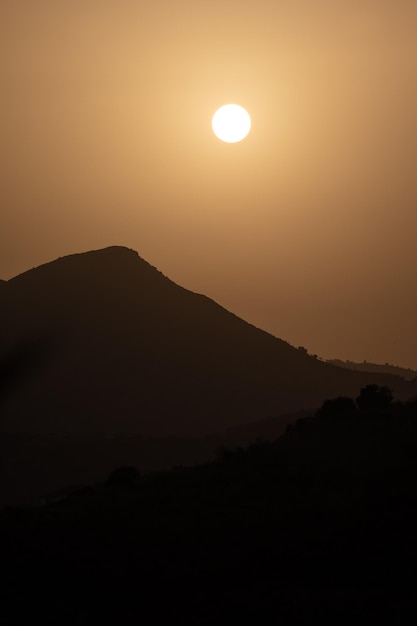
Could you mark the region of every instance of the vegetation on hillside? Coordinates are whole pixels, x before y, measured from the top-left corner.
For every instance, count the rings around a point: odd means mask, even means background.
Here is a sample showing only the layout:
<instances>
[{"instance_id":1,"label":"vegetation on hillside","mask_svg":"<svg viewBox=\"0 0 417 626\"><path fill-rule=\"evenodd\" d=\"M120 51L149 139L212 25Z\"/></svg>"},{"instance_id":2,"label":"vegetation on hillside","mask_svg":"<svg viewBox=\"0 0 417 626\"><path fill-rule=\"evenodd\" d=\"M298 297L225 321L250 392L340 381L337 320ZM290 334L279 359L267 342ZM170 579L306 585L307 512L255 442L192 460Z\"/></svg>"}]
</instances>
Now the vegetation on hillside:
<instances>
[{"instance_id":1,"label":"vegetation on hillside","mask_svg":"<svg viewBox=\"0 0 417 626\"><path fill-rule=\"evenodd\" d=\"M373 386L362 389L357 398L339 398L326 401L316 414L297 421L275 442L257 442L246 448L221 449L215 462L143 476L131 467L116 468L103 484L77 491L58 502L41 508L7 510L1 515L2 557L7 580L1 591L3 612L10 608L16 624L48 612L58 624L87 624L112 619L124 624L163 623L173 619L182 624L229 624L248 619L258 624L288 623L301 624L330 620L335 624L374 623L383 618L402 625L417 617L414 571L417 555L417 402L395 403L389 389Z\"/></svg>"}]
</instances>

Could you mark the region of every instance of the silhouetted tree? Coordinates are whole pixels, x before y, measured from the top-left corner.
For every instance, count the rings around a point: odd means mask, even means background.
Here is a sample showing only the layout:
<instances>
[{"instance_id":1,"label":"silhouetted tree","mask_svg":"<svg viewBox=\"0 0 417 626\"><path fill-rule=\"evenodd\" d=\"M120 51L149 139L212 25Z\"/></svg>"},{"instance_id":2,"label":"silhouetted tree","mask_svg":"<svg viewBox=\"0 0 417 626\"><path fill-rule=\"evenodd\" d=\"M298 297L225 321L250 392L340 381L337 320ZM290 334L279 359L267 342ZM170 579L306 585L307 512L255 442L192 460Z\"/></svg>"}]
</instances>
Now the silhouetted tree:
<instances>
[{"instance_id":1,"label":"silhouetted tree","mask_svg":"<svg viewBox=\"0 0 417 626\"><path fill-rule=\"evenodd\" d=\"M359 408L364 410L383 409L387 408L392 404L393 400L392 390L385 386L379 386L375 384L371 384L361 389L359 396L356 398L356 402Z\"/></svg>"}]
</instances>

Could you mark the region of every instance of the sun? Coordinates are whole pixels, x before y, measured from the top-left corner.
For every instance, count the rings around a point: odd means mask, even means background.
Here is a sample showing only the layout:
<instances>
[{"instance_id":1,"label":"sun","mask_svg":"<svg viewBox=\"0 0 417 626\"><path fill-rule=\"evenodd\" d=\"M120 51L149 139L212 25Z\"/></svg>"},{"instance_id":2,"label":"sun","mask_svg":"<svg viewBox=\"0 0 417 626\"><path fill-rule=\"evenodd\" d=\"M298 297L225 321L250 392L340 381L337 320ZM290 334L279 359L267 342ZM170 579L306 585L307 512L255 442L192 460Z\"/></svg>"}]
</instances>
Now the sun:
<instances>
[{"instance_id":1,"label":"sun","mask_svg":"<svg viewBox=\"0 0 417 626\"><path fill-rule=\"evenodd\" d=\"M244 139L248 134L251 128L251 119L249 114L242 106L235 104L226 104L218 109L213 116L212 121L212 128L215 135L222 141L228 143L235 143Z\"/></svg>"}]
</instances>

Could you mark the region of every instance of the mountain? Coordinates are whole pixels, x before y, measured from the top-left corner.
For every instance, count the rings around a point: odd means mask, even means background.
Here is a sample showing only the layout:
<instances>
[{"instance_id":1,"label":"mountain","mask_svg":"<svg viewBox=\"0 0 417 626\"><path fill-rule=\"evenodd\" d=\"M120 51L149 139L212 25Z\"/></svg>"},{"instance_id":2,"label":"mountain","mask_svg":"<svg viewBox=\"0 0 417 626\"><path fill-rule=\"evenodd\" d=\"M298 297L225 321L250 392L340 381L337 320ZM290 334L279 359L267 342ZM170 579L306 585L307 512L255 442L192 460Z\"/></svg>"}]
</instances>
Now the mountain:
<instances>
[{"instance_id":1,"label":"mountain","mask_svg":"<svg viewBox=\"0 0 417 626\"><path fill-rule=\"evenodd\" d=\"M67 256L24 273L6 282L0 288L0 363L7 381L0 390L1 433L82 433L133 434L147 436L202 436L283 414L318 407L325 398L341 395L355 396L366 383L386 384L393 389L396 397L407 398L415 393L415 386L398 377L352 371L330 365L247 323L206 297L189 291L175 284L131 250L121 247L110 248Z\"/></svg>"}]
</instances>

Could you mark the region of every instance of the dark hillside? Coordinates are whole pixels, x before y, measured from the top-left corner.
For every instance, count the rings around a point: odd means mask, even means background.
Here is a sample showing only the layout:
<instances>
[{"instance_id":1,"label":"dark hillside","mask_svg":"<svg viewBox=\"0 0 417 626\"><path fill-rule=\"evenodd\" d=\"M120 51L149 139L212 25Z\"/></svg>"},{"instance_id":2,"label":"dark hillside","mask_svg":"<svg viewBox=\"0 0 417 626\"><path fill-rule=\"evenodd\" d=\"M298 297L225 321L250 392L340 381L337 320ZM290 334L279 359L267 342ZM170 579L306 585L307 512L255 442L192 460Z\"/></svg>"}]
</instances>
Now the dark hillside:
<instances>
[{"instance_id":1,"label":"dark hillside","mask_svg":"<svg viewBox=\"0 0 417 626\"><path fill-rule=\"evenodd\" d=\"M277 623L298 624L375 624L384 620L396 624L416 623L417 609L415 562L417 557L417 404L393 405L380 409L340 409L340 403L314 417L299 420L285 435L273 443L258 443L246 449L223 450L217 462L143 477L132 468L117 468L102 485L76 490L60 501L38 509L10 510L0 515L2 560L7 579L1 589L2 616L11 614L19 624L44 614L39 599L46 588L49 593L48 606L58 624L110 620L126 624L143 622L166 623L175 612L177 624Z\"/></svg>"},{"instance_id":2,"label":"dark hillside","mask_svg":"<svg viewBox=\"0 0 417 626\"><path fill-rule=\"evenodd\" d=\"M17 351L31 352L31 369L18 381L19 389L5 398L1 419L2 432L36 432L40 433L89 432L129 433L158 436L175 435L203 435L276 415L318 406L327 396L353 393L366 382L386 383L401 397L412 395L409 386L400 379L352 372L331 366L248 324L209 299L179 287L139 257L136 252L120 247L63 257L10 280L0 292L0 342L3 359Z\"/></svg>"}]
</instances>

